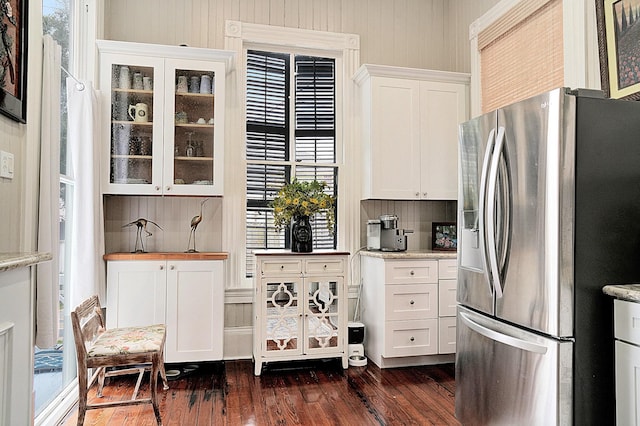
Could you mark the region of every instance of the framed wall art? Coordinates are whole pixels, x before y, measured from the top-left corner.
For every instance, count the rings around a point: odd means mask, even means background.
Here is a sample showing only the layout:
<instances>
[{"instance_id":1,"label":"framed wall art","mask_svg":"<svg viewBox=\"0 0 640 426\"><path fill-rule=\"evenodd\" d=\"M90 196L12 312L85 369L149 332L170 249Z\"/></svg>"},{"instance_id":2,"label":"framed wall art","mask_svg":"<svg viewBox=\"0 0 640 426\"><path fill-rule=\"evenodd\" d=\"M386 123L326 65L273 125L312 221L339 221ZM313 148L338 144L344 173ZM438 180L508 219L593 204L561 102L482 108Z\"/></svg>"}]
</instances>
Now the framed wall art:
<instances>
[{"instance_id":1,"label":"framed wall art","mask_svg":"<svg viewBox=\"0 0 640 426\"><path fill-rule=\"evenodd\" d=\"M596 0L596 9L601 78L602 89L607 97L617 99L640 100L640 0Z\"/></svg>"},{"instance_id":2,"label":"framed wall art","mask_svg":"<svg viewBox=\"0 0 640 426\"><path fill-rule=\"evenodd\" d=\"M14 120L24 123L26 122L26 92L27 70L27 16L27 0L0 0L0 113Z\"/></svg>"},{"instance_id":3,"label":"framed wall art","mask_svg":"<svg viewBox=\"0 0 640 426\"><path fill-rule=\"evenodd\" d=\"M457 251L457 226L456 222L432 222L432 249L439 251Z\"/></svg>"}]
</instances>

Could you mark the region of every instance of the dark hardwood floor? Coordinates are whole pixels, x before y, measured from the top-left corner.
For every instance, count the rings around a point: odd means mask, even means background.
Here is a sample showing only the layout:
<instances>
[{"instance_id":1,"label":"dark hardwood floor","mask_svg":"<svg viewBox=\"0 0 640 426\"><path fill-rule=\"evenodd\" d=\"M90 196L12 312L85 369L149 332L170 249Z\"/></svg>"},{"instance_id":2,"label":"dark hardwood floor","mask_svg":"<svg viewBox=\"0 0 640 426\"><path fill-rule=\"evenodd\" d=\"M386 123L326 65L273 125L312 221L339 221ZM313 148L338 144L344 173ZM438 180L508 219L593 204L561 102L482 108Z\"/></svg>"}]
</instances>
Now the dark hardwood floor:
<instances>
[{"instance_id":1,"label":"dark hardwood floor","mask_svg":"<svg viewBox=\"0 0 640 426\"><path fill-rule=\"evenodd\" d=\"M169 382L170 389L163 392L159 386L160 409L164 425L415 425L459 425L454 416L454 401L455 385L453 364L389 369L382 370L370 363L365 367L351 367L345 371L338 360L272 363L265 366L261 376L253 376L253 362L248 360L201 363L196 370ZM151 404L87 411L85 425L155 425L155 420ZM111 378L105 386L104 399L129 398L136 380L132 377ZM76 425L77 411L73 411L65 420L64 426ZM148 375L140 388L143 395L148 395ZM90 398L95 398L95 385L90 392Z\"/></svg>"}]
</instances>

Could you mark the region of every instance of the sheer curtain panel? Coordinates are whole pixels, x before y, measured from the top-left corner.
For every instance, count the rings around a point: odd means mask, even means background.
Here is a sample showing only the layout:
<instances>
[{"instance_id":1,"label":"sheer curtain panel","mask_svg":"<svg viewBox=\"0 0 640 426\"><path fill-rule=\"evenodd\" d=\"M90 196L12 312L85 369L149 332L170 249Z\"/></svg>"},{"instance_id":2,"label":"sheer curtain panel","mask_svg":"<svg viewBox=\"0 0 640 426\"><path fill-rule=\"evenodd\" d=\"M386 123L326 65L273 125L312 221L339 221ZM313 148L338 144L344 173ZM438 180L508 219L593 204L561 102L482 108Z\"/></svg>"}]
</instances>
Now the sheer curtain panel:
<instances>
[{"instance_id":1,"label":"sheer curtain panel","mask_svg":"<svg viewBox=\"0 0 640 426\"><path fill-rule=\"evenodd\" d=\"M59 289L59 232L60 202L59 198L60 148L60 90L61 68L61 48L48 34L43 39L43 57L42 110L40 168L38 235L38 251L52 253L52 262L37 264L36 295L36 347L47 348L55 345L58 335Z\"/></svg>"}]
</instances>

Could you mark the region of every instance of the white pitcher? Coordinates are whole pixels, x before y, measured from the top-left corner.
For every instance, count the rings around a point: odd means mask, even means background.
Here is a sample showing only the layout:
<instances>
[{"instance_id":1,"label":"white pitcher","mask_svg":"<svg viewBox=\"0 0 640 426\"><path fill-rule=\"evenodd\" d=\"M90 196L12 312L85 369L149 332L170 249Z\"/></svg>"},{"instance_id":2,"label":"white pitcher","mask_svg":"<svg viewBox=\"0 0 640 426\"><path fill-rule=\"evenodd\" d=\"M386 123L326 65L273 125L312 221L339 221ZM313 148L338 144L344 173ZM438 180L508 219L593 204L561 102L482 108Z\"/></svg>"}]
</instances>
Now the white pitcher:
<instances>
[{"instance_id":1,"label":"white pitcher","mask_svg":"<svg viewBox=\"0 0 640 426\"><path fill-rule=\"evenodd\" d=\"M136 122L148 122L148 105L144 103L137 103L137 104L129 106L128 115Z\"/></svg>"}]
</instances>

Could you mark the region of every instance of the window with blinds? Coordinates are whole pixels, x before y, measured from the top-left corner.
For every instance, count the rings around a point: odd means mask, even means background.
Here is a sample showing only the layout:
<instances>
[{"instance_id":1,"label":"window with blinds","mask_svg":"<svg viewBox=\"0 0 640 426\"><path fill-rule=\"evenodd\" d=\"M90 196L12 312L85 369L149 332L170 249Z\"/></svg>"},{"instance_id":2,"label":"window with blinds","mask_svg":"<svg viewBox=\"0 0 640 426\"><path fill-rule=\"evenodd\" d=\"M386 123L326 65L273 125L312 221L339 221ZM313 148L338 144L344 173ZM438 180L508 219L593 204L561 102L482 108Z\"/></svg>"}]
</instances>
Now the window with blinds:
<instances>
[{"instance_id":1,"label":"window with blinds","mask_svg":"<svg viewBox=\"0 0 640 426\"><path fill-rule=\"evenodd\" d=\"M276 249L289 248L290 242L289 230L279 232L275 231L270 203L280 188L293 179L325 181L328 185L327 190L337 197L338 165L336 161L336 125L335 112L336 86L335 59L268 52L247 51L246 123L246 158L247 162L246 179L246 269L248 278L253 275L254 265L253 252L258 249ZM327 232L325 215L316 215L312 221L315 248L336 248L337 237ZM290 63L294 68L293 77Z\"/></svg>"}]
</instances>

